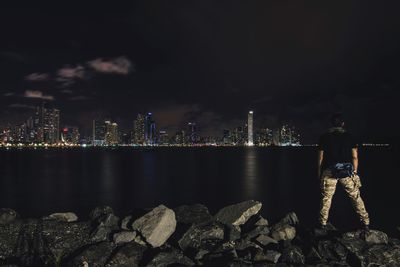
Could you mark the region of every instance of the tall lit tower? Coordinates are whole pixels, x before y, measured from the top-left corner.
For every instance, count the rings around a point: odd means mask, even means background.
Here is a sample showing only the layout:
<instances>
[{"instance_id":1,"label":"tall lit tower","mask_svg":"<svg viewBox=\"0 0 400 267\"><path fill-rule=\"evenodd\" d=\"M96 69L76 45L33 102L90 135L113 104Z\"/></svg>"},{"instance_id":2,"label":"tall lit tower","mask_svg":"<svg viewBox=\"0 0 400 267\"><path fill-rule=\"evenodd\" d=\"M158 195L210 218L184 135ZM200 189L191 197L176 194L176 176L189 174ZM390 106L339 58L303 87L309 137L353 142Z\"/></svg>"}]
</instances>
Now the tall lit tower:
<instances>
[{"instance_id":1,"label":"tall lit tower","mask_svg":"<svg viewBox=\"0 0 400 267\"><path fill-rule=\"evenodd\" d=\"M254 145L253 134L253 111L249 111L248 116L248 140L247 144L248 146L252 146Z\"/></svg>"}]
</instances>

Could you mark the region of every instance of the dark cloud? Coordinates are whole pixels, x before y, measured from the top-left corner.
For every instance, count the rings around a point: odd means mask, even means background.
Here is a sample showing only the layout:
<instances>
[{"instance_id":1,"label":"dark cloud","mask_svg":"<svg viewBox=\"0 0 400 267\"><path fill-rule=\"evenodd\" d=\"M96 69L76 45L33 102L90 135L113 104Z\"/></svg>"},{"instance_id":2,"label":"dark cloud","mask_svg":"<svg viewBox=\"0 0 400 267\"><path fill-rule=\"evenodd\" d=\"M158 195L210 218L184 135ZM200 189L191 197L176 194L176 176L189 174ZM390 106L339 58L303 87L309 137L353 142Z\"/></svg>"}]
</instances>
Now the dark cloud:
<instances>
[{"instance_id":1,"label":"dark cloud","mask_svg":"<svg viewBox=\"0 0 400 267\"><path fill-rule=\"evenodd\" d=\"M26 76L25 75L25 80L34 82L43 81L48 81L50 78L50 74L46 73L32 73Z\"/></svg>"},{"instance_id":2,"label":"dark cloud","mask_svg":"<svg viewBox=\"0 0 400 267\"><path fill-rule=\"evenodd\" d=\"M23 97L29 98L40 99L46 100L48 101L52 101L54 100L54 96L44 94L42 91L34 90L26 90L23 95Z\"/></svg>"},{"instance_id":3,"label":"dark cloud","mask_svg":"<svg viewBox=\"0 0 400 267\"><path fill-rule=\"evenodd\" d=\"M129 74L132 70L133 68L132 64L130 60L124 56L120 57L119 57L108 60L105 60L101 58L89 61L87 64L93 69L98 72L103 73L109 73L116 74L125 75Z\"/></svg>"}]
</instances>

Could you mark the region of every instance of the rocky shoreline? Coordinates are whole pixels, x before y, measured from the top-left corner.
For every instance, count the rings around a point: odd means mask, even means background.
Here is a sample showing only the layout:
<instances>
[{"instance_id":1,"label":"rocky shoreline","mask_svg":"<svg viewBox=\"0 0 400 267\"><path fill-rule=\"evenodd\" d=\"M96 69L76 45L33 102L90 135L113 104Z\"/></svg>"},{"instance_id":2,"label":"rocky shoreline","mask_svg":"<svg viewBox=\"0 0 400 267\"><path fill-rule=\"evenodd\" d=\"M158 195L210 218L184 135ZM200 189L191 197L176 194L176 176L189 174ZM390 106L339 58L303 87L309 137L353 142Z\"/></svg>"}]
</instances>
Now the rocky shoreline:
<instances>
[{"instance_id":1,"label":"rocky shoreline","mask_svg":"<svg viewBox=\"0 0 400 267\"><path fill-rule=\"evenodd\" d=\"M213 215L202 204L186 205L171 209L163 205L147 210L136 210L122 217L118 217L109 206L98 207L91 211L88 221L80 221L73 212L55 213L40 219L20 219L17 213L10 209L0 209L0 266L127 266L146 266L150 267L179 266L320 266L400 266L400 240L388 237L385 233L376 230L348 232L343 233L329 225L328 230L308 229L301 224L295 213L291 212L275 224L271 224L259 214L262 203L251 200L225 207Z\"/></svg>"}]
</instances>

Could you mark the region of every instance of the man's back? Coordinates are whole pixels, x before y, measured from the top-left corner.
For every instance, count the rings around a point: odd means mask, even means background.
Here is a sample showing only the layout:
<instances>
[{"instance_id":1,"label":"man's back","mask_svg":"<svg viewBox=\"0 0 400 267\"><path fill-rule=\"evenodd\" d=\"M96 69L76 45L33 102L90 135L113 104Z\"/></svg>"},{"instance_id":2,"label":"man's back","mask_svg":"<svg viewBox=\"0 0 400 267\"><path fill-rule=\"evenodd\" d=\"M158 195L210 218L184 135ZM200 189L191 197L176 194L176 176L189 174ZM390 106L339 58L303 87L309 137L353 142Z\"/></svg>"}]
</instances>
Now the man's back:
<instances>
[{"instance_id":1,"label":"man's back","mask_svg":"<svg viewBox=\"0 0 400 267\"><path fill-rule=\"evenodd\" d=\"M352 163L352 149L358 147L352 135L344 130L342 127L338 127L331 129L320 137L319 146L320 150L324 150L324 156L322 164L322 170L334 164L339 163Z\"/></svg>"}]
</instances>

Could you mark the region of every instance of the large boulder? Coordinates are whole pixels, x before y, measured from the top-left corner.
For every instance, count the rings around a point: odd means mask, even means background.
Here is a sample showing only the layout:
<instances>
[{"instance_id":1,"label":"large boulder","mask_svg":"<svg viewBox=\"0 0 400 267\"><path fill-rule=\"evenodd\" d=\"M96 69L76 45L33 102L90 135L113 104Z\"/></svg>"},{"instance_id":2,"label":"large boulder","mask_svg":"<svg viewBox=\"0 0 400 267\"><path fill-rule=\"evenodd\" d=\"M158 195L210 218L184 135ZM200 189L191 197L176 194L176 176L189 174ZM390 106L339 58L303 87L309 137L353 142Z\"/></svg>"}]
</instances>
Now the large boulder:
<instances>
[{"instance_id":1,"label":"large boulder","mask_svg":"<svg viewBox=\"0 0 400 267\"><path fill-rule=\"evenodd\" d=\"M108 242L101 242L87 247L77 255L68 261L67 266L75 267L78 266L85 266L96 267L105 266L106 263L112 252L113 248L112 244Z\"/></svg>"},{"instance_id":2,"label":"large boulder","mask_svg":"<svg viewBox=\"0 0 400 267\"><path fill-rule=\"evenodd\" d=\"M285 240L290 240L294 239L296 235L296 231L295 227L288 225L284 225L278 228L274 228L272 234L271 234L273 238L274 239L278 241Z\"/></svg>"},{"instance_id":3,"label":"large boulder","mask_svg":"<svg viewBox=\"0 0 400 267\"><path fill-rule=\"evenodd\" d=\"M380 231L374 230L369 230L371 231L363 232L361 235L365 242L371 245L382 244L388 244L388 237L386 233Z\"/></svg>"},{"instance_id":4,"label":"large boulder","mask_svg":"<svg viewBox=\"0 0 400 267\"><path fill-rule=\"evenodd\" d=\"M183 205L176 208L174 208L174 210L176 217L177 222L186 224L201 223L209 220L212 218L207 207L201 204L195 204L193 205Z\"/></svg>"},{"instance_id":5,"label":"large boulder","mask_svg":"<svg viewBox=\"0 0 400 267\"><path fill-rule=\"evenodd\" d=\"M296 230L295 226L299 223L297 216L294 212L290 212L277 223L273 226L271 230L271 234L274 239L278 241L285 240L291 240L295 238L296 234Z\"/></svg>"},{"instance_id":6,"label":"large boulder","mask_svg":"<svg viewBox=\"0 0 400 267\"><path fill-rule=\"evenodd\" d=\"M11 223L12 222L18 218L18 216L17 212L11 209L3 208L1 208L0 211L0 225L5 224Z\"/></svg>"},{"instance_id":7,"label":"large boulder","mask_svg":"<svg viewBox=\"0 0 400 267\"><path fill-rule=\"evenodd\" d=\"M202 249L209 250L214 247L220 243L224 240L224 225L218 222L213 222L211 221L206 223L196 225L192 225L184 234L178 242L181 249L185 251L190 248L197 250Z\"/></svg>"},{"instance_id":8,"label":"large boulder","mask_svg":"<svg viewBox=\"0 0 400 267\"><path fill-rule=\"evenodd\" d=\"M282 253L282 261L287 263L289 264L300 265L304 265L305 263L305 257L300 247L296 246L289 246L284 249Z\"/></svg>"},{"instance_id":9,"label":"large boulder","mask_svg":"<svg viewBox=\"0 0 400 267\"><path fill-rule=\"evenodd\" d=\"M278 240L277 242L276 240L272 238L267 235L262 235L264 234L260 235L254 240L258 243L263 246L266 246L270 244L278 244Z\"/></svg>"},{"instance_id":10,"label":"large boulder","mask_svg":"<svg viewBox=\"0 0 400 267\"><path fill-rule=\"evenodd\" d=\"M44 219L52 219L65 222L74 222L78 220L78 216L75 213L71 212L66 212L62 213L55 213L51 214L47 217Z\"/></svg>"},{"instance_id":11,"label":"large boulder","mask_svg":"<svg viewBox=\"0 0 400 267\"><path fill-rule=\"evenodd\" d=\"M118 245L131 242L136 239L136 232L132 231L123 231L115 233L114 232L113 239L114 244Z\"/></svg>"},{"instance_id":12,"label":"large boulder","mask_svg":"<svg viewBox=\"0 0 400 267\"><path fill-rule=\"evenodd\" d=\"M351 265L354 266L399 266L400 260L400 248L396 246L380 245L373 245L368 247L364 250L358 253L352 254L352 260Z\"/></svg>"},{"instance_id":13,"label":"large boulder","mask_svg":"<svg viewBox=\"0 0 400 267\"><path fill-rule=\"evenodd\" d=\"M89 216L90 220L94 221L105 215L112 214L114 213L112 208L108 206L97 206L99 207L95 207L90 213Z\"/></svg>"},{"instance_id":14,"label":"large boulder","mask_svg":"<svg viewBox=\"0 0 400 267\"><path fill-rule=\"evenodd\" d=\"M159 247L164 244L171 235L172 235L176 228L176 220L174 211L170 209L163 205L160 205L149 212L142 217L134 221L132 225L132 229L138 231L152 247Z\"/></svg>"},{"instance_id":15,"label":"large boulder","mask_svg":"<svg viewBox=\"0 0 400 267\"><path fill-rule=\"evenodd\" d=\"M92 239L98 241L98 242L108 240L111 234L115 231L119 230L119 218L112 213L109 213L107 214L102 215L95 220L95 221L91 223L94 224L94 228L91 234Z\"/></svg>"},{"instance_id":16,"label":"large boulder","mask_svg":"<svg viewBox=\"0 0 400 267\"><path fill-rule=\"evenodd\" d=\"M16 251L17 246L20 241L19 238L22 228L22 224L20 221L10 224L0 224L0 262L8 258L13 258L17 256Z\"/></svg>"},{"instance_id":17,"label":"large boulder","mask_svg":"<svg viewBox=\"0 0 400 267\"><path fill-rule=\"evenodd\" d=\"M62 260L62 258L67 257L76 250L80 248L94 243L90 236L91 226L89 222L73 222L71 223L55 221L44 221L42 226L42 230L41 235L44 244L46 244L46 250L49 252L53 259L53 262L58 262Z\"/></svg>"},{"instance_id":18,"label":"large boulder","mask_svg":"<svg viewBox=\"0 0 400 267\"><path fill-rule=\"evenodd\" d=\"M106 265L106 267L138 267L141 260L143 256L143 254L146 249L147 248L134 242L130 243L126 244L115 251Z\"/></svg>"},{"instance_id":19,"label":"large boulder","mask_svg":"<svg viewBox=\"0 0 400 267\"><path fill-rule=\"evenodd\" d=\"M256 261L267 261L276 264L280 258L281 257L281 253L278 252L273 250L268 250L262 253L257 253L255 258L253 259Z\"/></svg>"},{"instance_id":20,"label":"large boulder","mask_svg":"<svg viewBox=\"0 0 400 267\"><path fill-rule=\"evenodd\" d=\"M240 225L244 224L250 217L258 213L262 207L262 203L254 200L247 201L232 205L223 208L215 215L215 219L225 224Z\"/></svg>"},{"instance_id":21,"label":"large boulder","mask_svg":"<svg viewBox=\"0 0 400 267\"><path fill-rule=\"evenodd\" d=\"M157 254L146 266L149 267L158 267L177 266L193 266L194 262L189 258L185 256L182 252L176 249L171 249L167 251L163 251Z\"/></svg>"}]
</instances>

